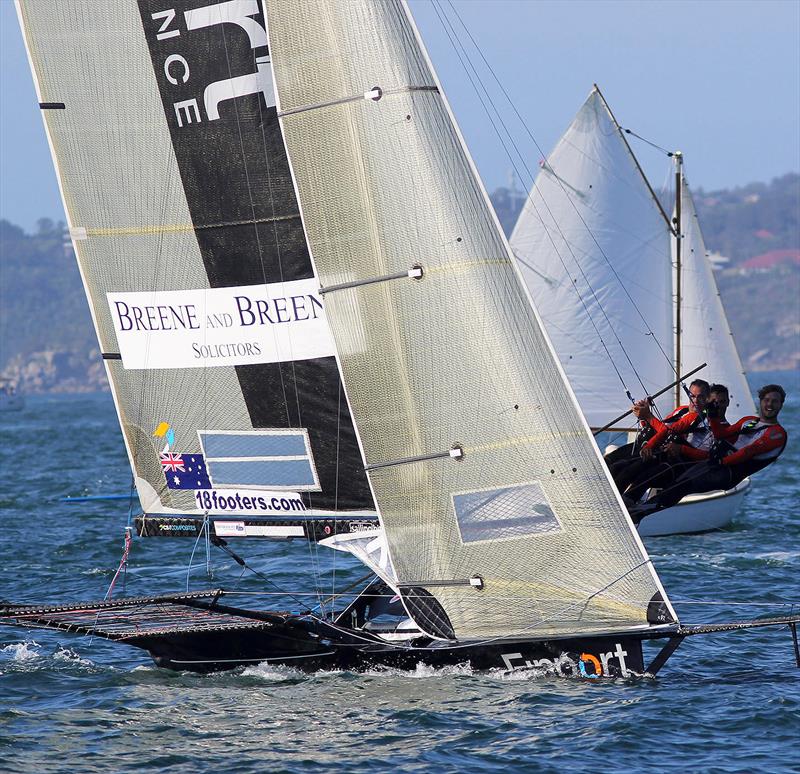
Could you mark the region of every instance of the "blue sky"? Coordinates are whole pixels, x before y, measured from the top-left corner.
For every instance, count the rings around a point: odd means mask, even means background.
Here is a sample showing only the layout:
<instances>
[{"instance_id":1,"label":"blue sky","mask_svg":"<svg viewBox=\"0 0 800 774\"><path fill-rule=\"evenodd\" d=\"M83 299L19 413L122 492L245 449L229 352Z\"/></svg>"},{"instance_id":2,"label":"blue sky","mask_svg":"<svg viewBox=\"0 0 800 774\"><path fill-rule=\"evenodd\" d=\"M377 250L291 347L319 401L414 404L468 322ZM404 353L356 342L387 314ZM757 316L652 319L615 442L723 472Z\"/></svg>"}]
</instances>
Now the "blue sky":
<instances>
[{"instance_id":1,"label":"blue sky","mask_svg":"<svg viewBox=\"0 0 800 774\"><path fill-rule=\"evenodd\" d=\"M662 146L683 150L691 183L707 190L767 180L800 168L800 3L795 0L652 0L643 3L632 0L456 0L452 1L411 0L412 10L466 140L488 190L507 184L512 167L435 12L447 13L459 30L459 40L470 43L451 10L455 8L525 120L523 128L506 105L501 107L502 120L509 122L514 142L533 170L541 155L525 129L548 154L596 81L622 124ZM0 1L0 216L31 230L40 216L63 219L63 212L12 0ZM656 188L665 181L669 166L664 156L634 140L634 149ZM504 99L486 69L479 71L497 105ZM471 49L471 61L480 62L480 56Z\"/></svg>"}]
</instances>

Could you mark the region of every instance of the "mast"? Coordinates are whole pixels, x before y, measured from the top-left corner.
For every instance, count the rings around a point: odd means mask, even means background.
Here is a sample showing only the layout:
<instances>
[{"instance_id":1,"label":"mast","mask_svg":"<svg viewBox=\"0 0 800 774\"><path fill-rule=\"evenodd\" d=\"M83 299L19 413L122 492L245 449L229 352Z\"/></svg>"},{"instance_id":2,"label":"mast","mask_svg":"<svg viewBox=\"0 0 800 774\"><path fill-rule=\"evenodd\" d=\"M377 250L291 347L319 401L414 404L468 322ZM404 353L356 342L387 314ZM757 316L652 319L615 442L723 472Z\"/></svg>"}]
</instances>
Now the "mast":
<instances>
[{"instance_id":1,"label":"mast","mask_svg":"<svg viewBox=\"0 0 800 774\"><path fill-rule=\"evenodd\" d=\"M682 152L676 150L674 154L675 164L675 181L676 199L674 223L674 235L676 250L675 273L675 291L676 295L675 304L675 372L678 376L681 372L681 320L682 292L681 288L682 276L682 247L681 243L682 235L681 212L682 188ZM675 388L675 406L680 405L682 398L682 384L678 382Z\"/></svg>"}]
</instances>

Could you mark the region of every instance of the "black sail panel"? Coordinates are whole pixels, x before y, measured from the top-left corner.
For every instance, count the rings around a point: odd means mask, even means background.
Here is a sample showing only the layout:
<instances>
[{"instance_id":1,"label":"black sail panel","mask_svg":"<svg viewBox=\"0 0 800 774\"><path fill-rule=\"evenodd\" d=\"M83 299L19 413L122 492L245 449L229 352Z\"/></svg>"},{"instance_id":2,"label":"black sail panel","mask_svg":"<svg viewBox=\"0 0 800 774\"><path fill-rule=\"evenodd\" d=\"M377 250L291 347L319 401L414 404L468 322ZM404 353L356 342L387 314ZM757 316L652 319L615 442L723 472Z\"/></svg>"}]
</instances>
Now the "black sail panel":
<instances>
[{"instance_id":1,"label":"black sail panel","mask_svg":"<svg viewBox=\"0 0 800 774\"><path fill-rule=\"evenodd\" d=\"M140 13L194 229L210 288L264 285L314 278L276 111L263 14L258 2L212 3L204 0L170 3L168 12L160 1L139 0ZM308 431L321 491L302 494L312 508L346 510L373 507L349 409L342 393L336 360L333 356L295 361L236 366L236 374L254 428L305 427ZM280 324L281 311L275 312L263 324Z\"/></svg>"}]
</instances>

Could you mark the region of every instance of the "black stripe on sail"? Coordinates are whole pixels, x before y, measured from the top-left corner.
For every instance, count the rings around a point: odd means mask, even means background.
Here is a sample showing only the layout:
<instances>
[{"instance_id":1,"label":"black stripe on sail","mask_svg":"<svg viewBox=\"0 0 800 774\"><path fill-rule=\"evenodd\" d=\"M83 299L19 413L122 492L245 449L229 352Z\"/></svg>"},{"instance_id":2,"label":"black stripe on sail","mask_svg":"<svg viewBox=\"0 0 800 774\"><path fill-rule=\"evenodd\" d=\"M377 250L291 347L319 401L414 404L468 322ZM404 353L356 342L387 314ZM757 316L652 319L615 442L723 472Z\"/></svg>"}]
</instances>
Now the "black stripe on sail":
<instances>
[{"instance_id":1,"label":"black stripe on sail","mask_svg":"<svg viewBox=\"0 0 800 774\"><path fill-rule=\"evenodd\" d=\"M179 0L165 4L157 0L138 0L143 25L197 239L211 287L268 284L314 277L276 111L263 14L258 0L245 0L237 4L204 0ZM363 467L350 414L343 396L335 358L235 367L253 427L304 427L308 429L322 492L303 496L313 508L361 509L374 507Z\"/></svg>"}]
</instances>

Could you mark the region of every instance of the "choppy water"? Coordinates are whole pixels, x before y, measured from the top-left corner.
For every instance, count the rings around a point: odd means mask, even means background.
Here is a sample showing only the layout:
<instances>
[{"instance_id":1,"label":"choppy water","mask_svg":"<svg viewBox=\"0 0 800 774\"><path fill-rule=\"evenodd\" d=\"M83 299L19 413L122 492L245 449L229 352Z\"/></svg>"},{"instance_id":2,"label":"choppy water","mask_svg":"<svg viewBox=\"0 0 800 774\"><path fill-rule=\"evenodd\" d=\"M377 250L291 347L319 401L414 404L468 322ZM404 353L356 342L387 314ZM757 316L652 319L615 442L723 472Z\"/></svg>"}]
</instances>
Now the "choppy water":
<instances>
[{"instance_id":1,"label":"choppy water","mask_svg":"<svg viewBox=\"0 0 800 774\"><path fill-rule=\"evenodd\" d=\"M467 665L438 670L304 673L262 666L207 677L156 670L141 651L86 638L0 628L0 770L19 772L99 772L416 771L581 771L686 768L704 771L800 771L800 669L795 668L789 630L761 630L688 639L656 679L598 681L545 677L530 673L473 673ZM65 494L125 492L131 482L109 395L29 398L25 411L0 415L0 597L15 601L98 599L104 595L120 557L128 506L117 501L69 505L57 502ZM707 535L648 539L647 546L683 622L721 621L789 610L773 605L800 600L800 483L800 403L796 376L781 375L793 392L782 416L791 442L781 461L760 475L733 528ZM138 540L134 545L124 593L145 594L185 589L193 540ZM284 588L297 588L296 570L314 567L330 586L331 558L295 544L246 544L253 566ZM221 555L213 556L214 579L206 578L205 551L199 546L188 583L192 589L236 585L241 569ZM337 557L339 586L360 575L360 569ZM252 577L241 581L242 588L264 588Z\"/></svg>"}]
</instances>

